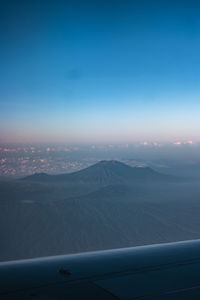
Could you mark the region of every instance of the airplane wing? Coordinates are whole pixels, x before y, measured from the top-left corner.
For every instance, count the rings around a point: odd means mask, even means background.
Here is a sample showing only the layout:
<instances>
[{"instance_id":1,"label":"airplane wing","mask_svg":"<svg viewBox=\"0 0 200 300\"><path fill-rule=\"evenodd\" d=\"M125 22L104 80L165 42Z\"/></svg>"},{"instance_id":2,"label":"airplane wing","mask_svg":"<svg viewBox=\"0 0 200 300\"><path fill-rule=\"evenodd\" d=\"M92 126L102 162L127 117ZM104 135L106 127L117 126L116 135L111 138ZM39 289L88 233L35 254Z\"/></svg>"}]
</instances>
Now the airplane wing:
<instances>
[{"instance_id":1,"label":"airplane wing","mask_svg":"<svg viewBox=\"0 0 200 300\"><path fill-rule=\"evenodd\" d=\"M105 299L109 300L120 299L126 300L131 299L165 300L166 299L200 299L200 240L190 241L156 245L136 247L116 250L102 251L72 255L60 256L0 263L0 299L4 300L17 299L42 299L46 300L80 299L94 300Z\"/></svg>"}]
</instances>

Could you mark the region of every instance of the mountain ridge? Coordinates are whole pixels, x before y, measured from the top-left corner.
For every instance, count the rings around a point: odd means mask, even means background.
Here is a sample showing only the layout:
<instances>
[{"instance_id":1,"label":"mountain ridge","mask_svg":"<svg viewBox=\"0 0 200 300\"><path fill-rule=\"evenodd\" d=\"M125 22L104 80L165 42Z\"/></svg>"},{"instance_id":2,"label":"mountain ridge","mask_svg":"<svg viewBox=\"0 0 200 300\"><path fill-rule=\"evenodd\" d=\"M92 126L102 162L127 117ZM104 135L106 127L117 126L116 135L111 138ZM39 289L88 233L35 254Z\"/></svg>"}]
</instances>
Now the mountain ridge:
<instances>
[{"instance_id":1,"label":"mountain ridge","mask_svg":"<svg viewBox=\"0 0 200 300\"><path fill-rule=\"evenodd\" d=\"M149 167L132 167L121 162L116 160L102 160L93 165L78 171L72 173L68 173L55 175L50 175L46 173L36 173L32 175L23 178L22 180L33 181L62 182L66 181L84 183L90 183L95 182L103 185L108 184L123 183L129 181L139 181L144 180L142 181L161 180L171 180L175 177L169 175L165 175L158 172Z\"/></svg>"}]
</instances>

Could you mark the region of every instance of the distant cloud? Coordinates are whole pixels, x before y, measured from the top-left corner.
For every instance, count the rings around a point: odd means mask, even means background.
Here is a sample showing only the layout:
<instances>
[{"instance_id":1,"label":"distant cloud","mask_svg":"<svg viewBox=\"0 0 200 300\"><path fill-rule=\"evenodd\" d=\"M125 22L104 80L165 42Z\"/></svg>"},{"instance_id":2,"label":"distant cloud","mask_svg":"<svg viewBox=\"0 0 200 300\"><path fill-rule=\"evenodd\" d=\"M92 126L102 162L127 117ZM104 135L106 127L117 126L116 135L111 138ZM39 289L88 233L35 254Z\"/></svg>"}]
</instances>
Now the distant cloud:
<instances>
[{"instance_id":1,"label":"distant cloud","mask_svg":"<svg viewBox=\"0 0 200 300\"><path fill-rule=\"evenodd\" d=\"M184 141L180 142L182 141L177 141L172 144L177 145L193 145L194 144L192 140L188 140L190 141Z\"/></svg>"},{"instance_id":2,"label":"distant cloud","mask_svg":"<svg viewBox=\"0 0 200 300\"><path fill-rule=\"evenodd\" d=\"M156 147L162 147L164 145L162 144L157 142L153 142L153 146Z\"/></svg>"},{"instance_id":3,"label":"distant cloud","mask_svg":"<svg viewBox=\"0 0 200 300\"><path fill-rule=\"evenodd\" d=\"M142 143L142 145L147 146L149 145L149 143L145 141Z\"/></svg>"},{"instance_id":4,"label":"distant cloud","mask_svg":"<svg viewBox=\"0 0 200 300\"><path fill-rule=\"evenodd\" d=\"M193 143L193 141L191 140L186 142L185 143L185 144L189 144L192 145Z\"/></svg>"},{"instance_id":5,"label":"distant cloud","mask_svg":"<svg viewBox=\"0 0 200 300\"><path fill-rule=\"evenodd\" d=\"M181 141L177 141L177 142L172 143L175 145L182 145L182 142Z\"/></svg>"}]
</instances>

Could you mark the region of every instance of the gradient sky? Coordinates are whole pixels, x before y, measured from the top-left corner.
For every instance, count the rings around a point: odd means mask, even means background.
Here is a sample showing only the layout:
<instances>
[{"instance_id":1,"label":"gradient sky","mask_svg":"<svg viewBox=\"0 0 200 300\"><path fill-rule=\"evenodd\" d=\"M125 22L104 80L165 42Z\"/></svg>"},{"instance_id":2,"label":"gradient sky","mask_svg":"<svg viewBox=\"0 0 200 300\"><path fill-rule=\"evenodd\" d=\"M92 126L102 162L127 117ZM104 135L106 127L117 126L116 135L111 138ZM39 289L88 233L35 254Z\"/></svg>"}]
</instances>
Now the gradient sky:
<instances>
[{"instance_id":1,"label":"gradient sky","mask_svg":"<svg viewBox=\"0 0 200 300\"><path fill-rule=\"evenodd\" d=\"M0 134L1 142L56 142L77 143L150 141L200 140L200 1L168 0L159 1L143 0L132 1L102 0L89 1L31 0L18 1L0 0Z\"/></svg>"}]
</instances>

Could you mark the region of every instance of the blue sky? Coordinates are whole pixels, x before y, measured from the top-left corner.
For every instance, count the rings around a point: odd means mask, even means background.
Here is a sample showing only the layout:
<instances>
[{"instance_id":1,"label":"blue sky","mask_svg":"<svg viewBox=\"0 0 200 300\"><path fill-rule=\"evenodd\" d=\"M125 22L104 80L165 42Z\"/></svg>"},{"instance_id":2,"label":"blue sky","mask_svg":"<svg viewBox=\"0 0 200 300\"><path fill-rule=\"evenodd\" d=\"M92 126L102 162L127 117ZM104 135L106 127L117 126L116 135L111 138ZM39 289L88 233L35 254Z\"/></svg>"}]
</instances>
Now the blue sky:
<instances>
[{"instance_id":1,"label":"blue sky","mask_svg":"<svg viewBox=\"0 0 200 300\"><path fill-rule=\"evenodd\" d=\"M199 114L200 108L200 1L153 1L149 0L127 1L83 1L37 1L0 1L0 35L1 39L0 54L0 133L2 142L64 142L69 143L124 142L164 140L168 141L179 140L200 140L199 134L200 122Z\"/></svg>"}]
</instances>

